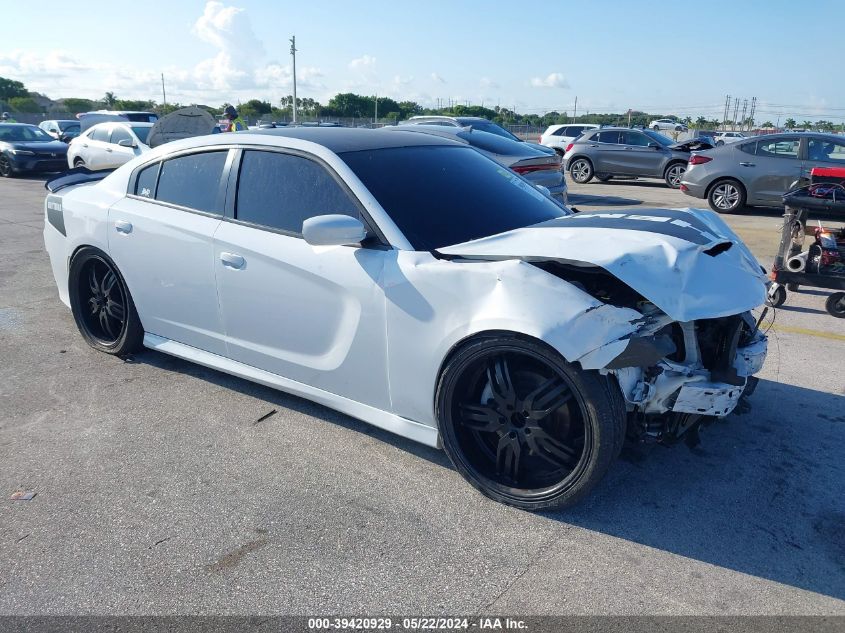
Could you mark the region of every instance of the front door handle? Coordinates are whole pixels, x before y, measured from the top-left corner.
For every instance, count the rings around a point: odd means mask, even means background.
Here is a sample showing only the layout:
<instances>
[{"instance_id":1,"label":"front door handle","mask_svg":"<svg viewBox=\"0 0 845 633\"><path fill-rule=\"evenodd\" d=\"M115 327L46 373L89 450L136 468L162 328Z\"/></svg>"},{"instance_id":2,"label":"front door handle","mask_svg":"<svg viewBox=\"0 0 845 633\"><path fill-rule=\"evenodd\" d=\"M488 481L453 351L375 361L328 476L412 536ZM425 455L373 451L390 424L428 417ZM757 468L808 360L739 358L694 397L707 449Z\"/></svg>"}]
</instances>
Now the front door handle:
<instances>
[{"instance_id":1,"label":"front door handle","mask_svg":"<svg viewBox=\"0 0 845 633\"><path fill-rule=\"evenodd\" d=\"M117 220L115 223L115 229L120 233L127 234L131 233L133 227L131 223L126 221L121 220Z\"/></svg>"},{"instance_id":2,"label":"front door handle","mask_svg":"<svg viewBox=\"0 0 845 633\"><path fill-rule=\"evenodd\" d=\"M241 269L245 266L245 261L243 257L239 255L233 253L225 252L220 252L220 259L224 266L229 267L235 269Z\"/></svg>"},{"instance_id":3,"label":"front door handle","mask_svg":"<svg viewBox=\"0 0 845 633\"><path fill-rule=\"evenodd\" d=\"M105 151L110 152L114 151L110 148L105 148Z\"/></svg>"},{"instance_id":4,"label":"front door handle","mask_svg":"<svg viewBox=\"0 0 845 633\"><path fill-rule=\"evenodd\" d=\"M754 163L748 162L739 162L740 166L749 167L754 167L755 165Z\"/></svg>"},{"instance_id":5,"label":"front door handle","mask_svg":"<svg viewBox=\"0 0 845 633\"><path fill-rule=\"evenodd\" d=\"M88 148L88 144L83 144L83 146L82 144L83 148Z\"/></svg>"}]
</instances>

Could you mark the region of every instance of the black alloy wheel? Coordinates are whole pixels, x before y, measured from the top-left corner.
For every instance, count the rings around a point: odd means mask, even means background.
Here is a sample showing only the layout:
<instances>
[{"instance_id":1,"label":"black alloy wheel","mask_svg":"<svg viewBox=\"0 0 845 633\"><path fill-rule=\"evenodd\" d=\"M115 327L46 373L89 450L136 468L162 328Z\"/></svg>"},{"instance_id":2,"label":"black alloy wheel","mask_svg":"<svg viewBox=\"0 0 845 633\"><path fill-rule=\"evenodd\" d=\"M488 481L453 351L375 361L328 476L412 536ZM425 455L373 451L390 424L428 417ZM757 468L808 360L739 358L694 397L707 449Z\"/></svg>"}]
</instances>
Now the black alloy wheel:
<instances>
[{"instance_id":1,"label":"black alloy wheel","mask_svg":"<svg viewBox=\"0 0 845 633\"><path fill-rule=\"evenodd\" d=\"M829 314L838 318L845 318L845 292L837 292L828 296L825 306Z\"/></svg>"},{"instance_id":2,"label":"black alloy wheel","mask_svg":"<svg viewBox=\"0 0 845 633\"><path fill-rule=\"evenodd\" d=\"M93 248L84 248L72 259L69 281L69 287L72 310L79 330L88 343L96 349L113 354L122 355L130 353L140 348L143 336L143 330L132 299L118 270L106 256Z\"/></svg>"},{"instance_id":3,"label":"black alloy wheel","mask_svg":"<svg viewBox=\"0 0 845 633\"><path fill-rule=\"evenodd\" d=\"M570 505L581 499L598 483L617 454L624 436L624 407L618 387L596 373L578 370L542 344L528 339L481 339L470 344L453 357L444 370L438 390L438 418L444 447L456 467L474 486L493 499L528 510L539 510Z\"/></svg>"},{"instance_id":4,"label":"black alloy wheel","mask_svg":"<svg viewBox=\"0 0 845 633\"><path fill-rule=\"evenodd\" d=\"M0 177L8 178L13 176L14 174L11 163L8 157L4 155L0 155Z\"/></svg>"}]
</instances>

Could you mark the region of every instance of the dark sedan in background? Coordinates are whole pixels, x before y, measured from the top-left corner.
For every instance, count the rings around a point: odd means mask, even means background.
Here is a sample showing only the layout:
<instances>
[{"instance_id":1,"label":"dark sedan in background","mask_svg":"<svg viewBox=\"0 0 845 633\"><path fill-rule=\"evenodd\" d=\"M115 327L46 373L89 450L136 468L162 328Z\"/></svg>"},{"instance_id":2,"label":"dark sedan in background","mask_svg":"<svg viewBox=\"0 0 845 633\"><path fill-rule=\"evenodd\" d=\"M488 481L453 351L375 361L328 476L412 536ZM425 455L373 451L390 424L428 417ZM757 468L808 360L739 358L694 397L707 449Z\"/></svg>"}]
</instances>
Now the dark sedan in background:
<instances>
[{"instance_id":1,"label":"dark sedan in background","mask_svg":"<svg viewBox=\"0 0 845 633\"><path fill-rule=\"evenodd\" d=\"M845 167L845 137L833 134L813 133L786 133L760 136L693 154L682 179L681 190L692 197L706 199L715 212L732 212L746 206L781 206L783 194L802 178L809 179L810 171L813 167Z\"/></svg>"},{"instance_id":2,"label":"dark sedan in background","mask_svg":"<svg viewBox=\"0 0 845 633\"><path fill-rule=\"evenodd\" d=\"M9 123L0 125L0 177L11 177L17 174L29 172L50 172L63 171L67 169L66 157L68 146L35 125Z\"/></svg>"}]
</instances>

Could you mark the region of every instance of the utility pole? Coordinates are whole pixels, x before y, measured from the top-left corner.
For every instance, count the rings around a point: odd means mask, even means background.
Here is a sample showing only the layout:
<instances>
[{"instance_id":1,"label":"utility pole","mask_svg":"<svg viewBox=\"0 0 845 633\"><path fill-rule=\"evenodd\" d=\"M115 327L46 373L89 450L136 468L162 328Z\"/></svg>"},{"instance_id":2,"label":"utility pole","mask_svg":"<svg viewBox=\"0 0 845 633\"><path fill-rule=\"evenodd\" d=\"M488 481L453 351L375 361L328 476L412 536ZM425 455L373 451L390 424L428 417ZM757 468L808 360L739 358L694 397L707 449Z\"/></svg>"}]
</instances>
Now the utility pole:
<instances>
[{"instance_id":1,"label":"utility pole","mask_svg":"<svg viewBox=\"0 0 845 633\"><path fill-rule=\"evenodd\" d=\"M627 114L628 114L628 120L627 124L630 129L631 123L631 119L632 111L629 107Z\"/></svg>"},{"instance_id":2,"label":"utility pole","mask_svg":"<svg viewBox=\"0 0 845 633\"><path fill-rule=\"evenodd\" d=\"M740 120L741 124L741 130L745 131L746 121L746 113L748 104L748 100L744 98L743 103L742 115Z\"/></svg>"},{"instance_id":3,"label":"utility pole","mask_svg":"<svg viewBox=\"0 0 845 633\"><path fill-rule=\"evenodd\" d=\"M574 111L573 118L573 122L577 122L577 107L578 99L577 94L575 98Z\"/></svg>"},{"instance_id":4,"label":"utility pole","mask_svg":"<svg viewBox=\"0 0 845 633\"><path fill-rule=\"evenodd\" d=\"M754 120L755 112L756 108L756 96L752 97L751 106L749 117L749 119L752 123Z\"/></svg>"},{"instance_id":5,"label":"utility pole","mask_svg":"<svg viewBox=\"0 0 845 633\"><path fill-rule=\"evenodd\" d=\"M722 130L726 132L726 127L728 119L730 108L731 96L728 94L726 97L724 112L722 120Z\"/></svg>"},{"instance_id":6,"label":"utility pole","mask_svg":"<svg viewBox=\"0 0 845 633\"><path fill-rule=\"evenodd\" d=\"M167 106L166 99L165 84L164 79L164 75L162 72L161 74L162 89L163 101L163 106Z\"/></svg>"},{"instance_id":7,"label":"utility pole","mask_svg":"<svg viewBox=\"0 0 845 633\"><path fill-rule=\"evenodd\" d=\"M378 120L378 97L376 93L375 98L375 113L374 124L377 124Z\"/></svg>"},{"instance_id":8,"label":"utility pole","mask_svg":"<svg viewBox=\"0 0 845 633\"><path fill-rule=\"evenodd\" d=\"M732 126L732 131L736 131L736 126L739 104L739 98L736 98L734 104L734 110Z\"/></svg>"},{"instance_id":9,"label":"utility pole","mask_svg":"<svg viewBox=\"0 0 845 633\"><path fill-rule=\"evenodd\" d=\"M296 80L296 55L297 50L295 46L295 35L290 38L291 45L290 50L292 57L293 96L292 113L292 118L293 122L297 122L297 103Z\"/></svg>"}]
</instances>

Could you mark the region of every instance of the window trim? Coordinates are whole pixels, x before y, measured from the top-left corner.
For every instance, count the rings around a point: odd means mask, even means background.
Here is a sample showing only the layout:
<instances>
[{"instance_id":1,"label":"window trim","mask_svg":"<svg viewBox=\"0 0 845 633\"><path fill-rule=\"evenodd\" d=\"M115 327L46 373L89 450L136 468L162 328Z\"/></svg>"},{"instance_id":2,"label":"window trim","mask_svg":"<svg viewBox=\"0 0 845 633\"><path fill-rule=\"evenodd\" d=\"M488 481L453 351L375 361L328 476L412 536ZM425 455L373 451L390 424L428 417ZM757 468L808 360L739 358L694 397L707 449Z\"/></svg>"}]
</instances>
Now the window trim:
<instances>
[{"instance_id":1,"label":"window trim","mask_svg":"<svg viewBox=\"0 0 845 633\"><path fill-rule=\"evenodd\" d=\"M233 158L233 152L236 148L228 146L218 147L204 147L199 149L193 148L177 152L164 158L160 157L138 166L130 176L127 187L126 198L134 199L204 216L221 219L225 218L228 186ZM224 151L228 153L221 174L220 184L217 195L219 200L223 202L223 210L219 212L209 212L156 199L163 164L170 160L191 155ZM155 187L152 199L135 194L139 173L155 163L159 164L155 182Z\"/></svg>"},{"instance_id":2,"label":"window trim","mask_svg":"<svg viewBox=\"0 0 845 633\"><path fill-rule=\"evenodd\" d=\"M292 148L260 146L252 145L242 145L237 148L237 156L232 162L230 173L227 183L226 203L222 220L260 230L300 239L304 239L302 232L295 232L238 219L236 215L237 196L240 185L240 174L244 155L246 151L262 151L297 156L316 163L327 171L329 175L340 187L353 203L359 212L360 218L369 236L361 243L361 247L372 248L392 248L384 235L357 196L335 170L322 158L308 152Z\"/></svg>"}]
</instances>

